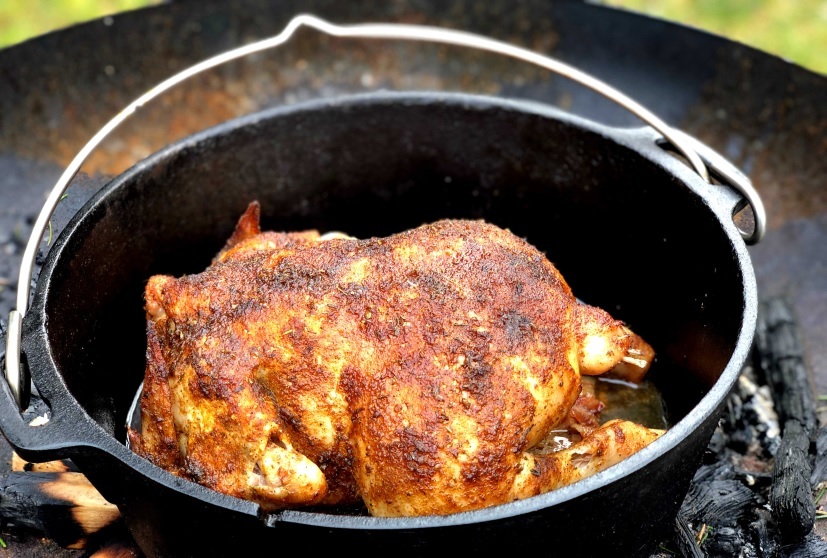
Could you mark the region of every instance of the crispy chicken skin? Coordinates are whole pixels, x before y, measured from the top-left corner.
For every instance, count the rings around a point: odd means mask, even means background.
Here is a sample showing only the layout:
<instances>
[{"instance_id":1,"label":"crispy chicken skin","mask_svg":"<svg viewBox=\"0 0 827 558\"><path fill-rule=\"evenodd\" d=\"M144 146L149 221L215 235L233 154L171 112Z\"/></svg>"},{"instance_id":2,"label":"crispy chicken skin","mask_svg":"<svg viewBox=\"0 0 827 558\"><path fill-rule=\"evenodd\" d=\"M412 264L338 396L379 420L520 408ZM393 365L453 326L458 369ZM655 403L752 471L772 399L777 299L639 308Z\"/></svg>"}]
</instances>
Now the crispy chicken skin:
<instances>
[{"instance_id":1,"label":"crispy chicken skin","mask_svg":"<svg viewBox=\"0 0 827 558\"><path fill-rule=\"evenodd\" d=\"M558 271L538 250L508 231L482 221L443 220L387 237L358 240L339 234L321 238L316 231L293 233L259 232L259 204L251 204L232 237L205 272L180 278L153 276L146 285L147 365L141 405L142 431L129 431L132 449L159 466L221 492L257 502L265 511L298 505L363 503L374 516L407 516L451 513L494 505L542 493L592 475L641 449L662 433L620 420L588 429L588 435L565 450L549 453L532 451L554 426L567 422L581 392L581 374L615 373L636 381L643 377L654 355L650 346L603 310L579 303Z\"/></svg>"}]
</instances>

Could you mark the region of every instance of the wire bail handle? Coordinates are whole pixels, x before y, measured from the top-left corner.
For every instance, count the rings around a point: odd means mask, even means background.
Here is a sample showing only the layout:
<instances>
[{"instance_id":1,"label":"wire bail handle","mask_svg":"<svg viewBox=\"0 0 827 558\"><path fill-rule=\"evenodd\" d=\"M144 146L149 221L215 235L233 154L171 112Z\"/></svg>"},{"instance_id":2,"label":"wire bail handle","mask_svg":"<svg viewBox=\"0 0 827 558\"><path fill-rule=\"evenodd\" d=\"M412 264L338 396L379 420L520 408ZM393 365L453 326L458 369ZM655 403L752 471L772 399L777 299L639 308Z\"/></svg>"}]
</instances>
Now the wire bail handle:
<instances>
[{"instance_id":1,"label":"wire bail handle","mask_svg":"<svg viewBox=\"0 0 827 558\"><path fill-rule=\"evenodd\" d=\"M168 78L140 96L104 125L83 147L69 164L51 191L34 224L21 261L15 310L11 310L6 343L5 376L21 412L27 408L31 385L26 365L21 356L22 320L28 309L34 261L45 231L56 207L69 184L93 150L120 124L148 102L187 79L204 71L237 59L284 44L303 26L333 37L373 39L409 40L467 47L502 55L530 63L570 79L598 93L628 110L655 129L681 154L704 181L710 182L709 169L713 170L731 187L741 193L752 208L755 224L752 232L739 231L746 244L756 244L763 236L767 225L764 206L749 179L721 156L694 139L672 128L647 109L621 92L589 74L555 59L515 45L473 33L430 26L388 23L373 23L338 25L308 14L302 14L293 18L279 34L211 57ZM705 161L697 151L702 151Z\"/></svg>"}]
</instances>

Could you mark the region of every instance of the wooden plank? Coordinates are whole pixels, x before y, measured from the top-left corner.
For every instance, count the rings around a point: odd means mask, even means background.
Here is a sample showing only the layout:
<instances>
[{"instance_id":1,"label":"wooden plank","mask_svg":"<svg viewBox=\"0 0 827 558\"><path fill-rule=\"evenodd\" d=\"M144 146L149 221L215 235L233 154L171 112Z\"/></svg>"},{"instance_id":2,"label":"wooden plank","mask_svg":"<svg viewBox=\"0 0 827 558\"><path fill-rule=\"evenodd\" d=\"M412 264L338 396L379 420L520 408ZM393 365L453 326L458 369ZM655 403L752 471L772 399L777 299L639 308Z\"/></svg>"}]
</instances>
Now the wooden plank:
<instances>
[{"instance_id":1,"label":"wooden plank","mask_svg":"<svg viewBox=\"0 0 827 558\"><path fill-rule=\"evenodd\" d=\"M24 527L40 533L66 548L85 548L91 537L119 521L121 516L117 507L105 500L81 472L29 472L13 471L0 481L0 514L5 522Z\"/></svg>"}]
</instances>

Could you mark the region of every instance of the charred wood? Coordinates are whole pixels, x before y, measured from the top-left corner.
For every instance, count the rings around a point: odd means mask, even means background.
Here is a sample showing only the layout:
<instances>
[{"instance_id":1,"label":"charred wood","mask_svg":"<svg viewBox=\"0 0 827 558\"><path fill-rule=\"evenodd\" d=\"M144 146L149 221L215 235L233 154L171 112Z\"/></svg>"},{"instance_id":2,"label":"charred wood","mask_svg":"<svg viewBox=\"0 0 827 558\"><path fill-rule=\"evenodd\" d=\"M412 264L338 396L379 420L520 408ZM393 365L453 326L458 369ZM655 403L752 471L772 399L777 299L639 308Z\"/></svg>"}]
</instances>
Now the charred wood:
<instances>
[{"instance_id":1,"label":"charred wood","mask_svg":"<svg viewBox=\"0 0 827 558\"><path fill-rule=\"evenodd\" d=\"M827 480L827 427L822 427L818 432L816 442L816 452L814 460L813 469L811 474L810 483L814 488Z\"/></svg>"},{"instance_id":2,"label":"charred wood","mask_svg":"<svg viewBox=\"0 0 827 558\"><path fill-rule=\"evenodd\" d=\"M682 508L688 519L697 524L711 524L718 528L735 526L750 518L756 504L755 493L738 480L713 480L706 482L693 484Z\"/></svg>"},{"instance_id":3,"label":"charred wood","mask_svg":"<svg viewBox=\"0 0 827 558\"><path fill-rule=\"evenodd\" d=\"M799 423L809 439L814 440L817 427L817 417L815 399L806 365L798 327L787 304L781 298L773 298L763 302L760 307L756 334L756 345L760 365L768 385L772 391L776 411L782 423L793 420Z\"/></svg>"},{"instance_id":4,"label":"charred wood","mask_svg":"<svg viewBox=\"0 0 827 558\"><path fill-rule=\"evenodd\" d=\"M753 538L758 551L758 555L764 557L774 557L778 556L779 550L779 544L777 540L777 534L772 524L772 517L769 511L764 509L759 509L756 513L756 520L750 524L750 530L753 534Z\"/></svg>"},{"instance_id":5,"label":"charred wood","mask_svg":"<svg viewBox=\"0 0 827 558\"><path fill-rule=\"evenodd\" d=\"M748 534L740 528L728 526L716 529L714 535L707 540L705 545L706 551L709 556L744 557L757 557L759 556Z\"/></svg>"},{"instance_id":6,"label":"charred wood","mask_svg":"<svg viewBox=\"0 0 827 558\"><path fill-rule=\"evenodd\" d=\"M676 518L674 528L673 543L679 554L686 558L704 558L704 554L701 550L696 540L696 536L683 514L679 513Z\"/></svg>"},{"instance_id":7,"label":"charred wood","mask_svg":"<svg viewBox=\"0 0 827 558\"><path fill-rule=\"evenodd\" d=\"M27 472L13 471L2 479L0 486L0 514L5 524L10 524L43 534L54 540L59 545L68 548L84 548L91 539L108 528L117 526L120 520L119 510L100 495L83 474L76 472Z\"/></svg>"},{"instance_id":8,"label":"charred wood","mask_svg":"<svg viewBox=\"0 0 827 558\"><path fill-rule=\"evenodd\" d=\"M814 396L797 327L790 310L782 299L776 298L762 302L760 308L757 332L757 343L758 359L768 385L772 391L776 412L784 426L781 444L776 453L769 499L774 519L782 541L786 543L799 543L812 530L815 519L815 507L811 482L817 430L817 417Z\"/></svg>"},{"instance_id":9,"label":"charred wood","mask_svg":"<svg viewBox=\"0 0 827 558\"><path fill-rule=\"evenodd\" d=\"M772 485L769 498L775 520L782 538L786 542L799 542L812 530L815 519L815 508L810 480L811 469L809 451L809 438L800 424L795 420L789 420L785 425L782 443L776 456Z\"/></svg>"},{"instance_id":10,"label":"charred wood","mask_svg":"<svg viewBox=\"0 0 827 558\"><path fill-rule=\"evenodd\" d=\"M814 534L810 533L801 544L779 548L778 558L824 558L827 554L827 543Z\"/></svg>"}]
</instances>

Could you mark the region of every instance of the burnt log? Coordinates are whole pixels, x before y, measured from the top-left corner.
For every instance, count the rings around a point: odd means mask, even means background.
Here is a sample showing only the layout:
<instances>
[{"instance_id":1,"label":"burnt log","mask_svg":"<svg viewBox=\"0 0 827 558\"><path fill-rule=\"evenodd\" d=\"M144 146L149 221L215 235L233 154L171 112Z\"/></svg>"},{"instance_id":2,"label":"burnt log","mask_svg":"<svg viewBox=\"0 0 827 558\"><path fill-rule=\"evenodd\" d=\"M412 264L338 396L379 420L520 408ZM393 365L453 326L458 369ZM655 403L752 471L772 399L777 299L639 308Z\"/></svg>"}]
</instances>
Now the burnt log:
<instances>
[{"instance_id":1,"label":"burnt log","mask_svg":"<svg viewBox=\"0 0 827 558\"><path fill-rule=\"evenodd\" d=\"M675 520L672 541L680 556L687 558L704 558L704 554L697 543L695 534L683 514L679 513Z\"/></svg>"},{"instance_id":2,"label":"burnt log","mask_svg":"<svg viewBox=\"0 0 827 558\"><path fill-rule=\"evenodd\" d=\"M769 496L769 500L779 533L785 542L800 542L812 529L815 521L815 505L810 481L811 469L808 451L810 444L807 434L796 420L788 420L785 426L781 445L775 459L772 484Z\"/></svg>"},{"instance_id":3,"label":"burnt log","mask_svg":"<svg viewBox=\"0 0 827 558\"><path fill-rule=\"evenodd\" d=\"M816 452L810 482L813 487L816 487L823 482L827 480L827 426L820 429L817 435L816 442Z\"/></svg>"},{"instance_id":4,"label":"burnt log","mask_svg":"<svg viewBox=\"0 0 827 558\"><path fill-rule=\"evenodd\" d=\"M789 544L800 543L813 528L815 519L815 506L811 481L817 426L816 406L797 326L790 310L782 299L777 298L764 301L760 307L757 331L757 347L761 369L772 392L776 410L783 427L782 439L776 455L769 498L773 519L783 542Z\"/></svg>"},{"instance_id":5,"label":"burnt log","mask_svg":"<svg viewBox=\"0 0 827 558\"><path fill-rule=\"evenodd\" d=\"M811 532L800 544L780 548L778 554L778 558L824 558L827 554L827 543Z\"/></svg>"},{"instance_id":6,"label":"burnt log","mask_svg":"<svg viewBox=\"0 0 827 558\"><path fill-rule=\"evenodd\" d=\"M709 537L704 546L707 556L711 558L723 558L742 557L747 558L758 557L759 555L748 535L742 529L730 526L717 528L714 533L714 537Z\"/></svg>"},{"instance_id":7,"label":"burnt log","mask_svg":"<svg viewBox=\"0 0 827 558\"><path fill-rule=\"evenodd\" d=\"M750 531L753 533L754 541L760 556L765 557L777 557L779 553L779 545L777 539L778 538L774 527L771 515L768 510L762 509L756 510L756 520L750 526Z\"/></svg>"},{"instance_id":8,"label":"burnt log","mask_svg":"<svg viewBox=\"0 0 827 558\"><path fill-rule=\"evenodd\" d=\"M5 523L39 533L50 538L64 548L85 548L89 541L110 529L118 528L121 521L119 510L100 495L83 474L76 472L29 472L13 471L4 477L0 483L0 515Z\"/></svg>"},{"instance_id":9,"label":"burnt log","mask_svg":"<svg viewBox=\"0 0 827 558\"><path fill-rule=\"evenodd\" d=\"M756 332L756 345L760 367L771 390L776 412L782 425L792 420L799 423L810 440L814 442L818 424L815 397L813 391L798 327L789 308L782 298L773 298L762 302L759 309L759 317Z\"/></svg>"},{"instance_id":10,"label":"burnt log","mask_svg":"<svg viewBox=\"0 0 827 558\"><path fill-rule=\"evenodd\" d=\"M734 526L750 518L756 505L756 496L754 492L738 480L718 479L693 484L681 508L688 520L696 524L704 523L717 527Z\"/></svg>"}]
</instances>

